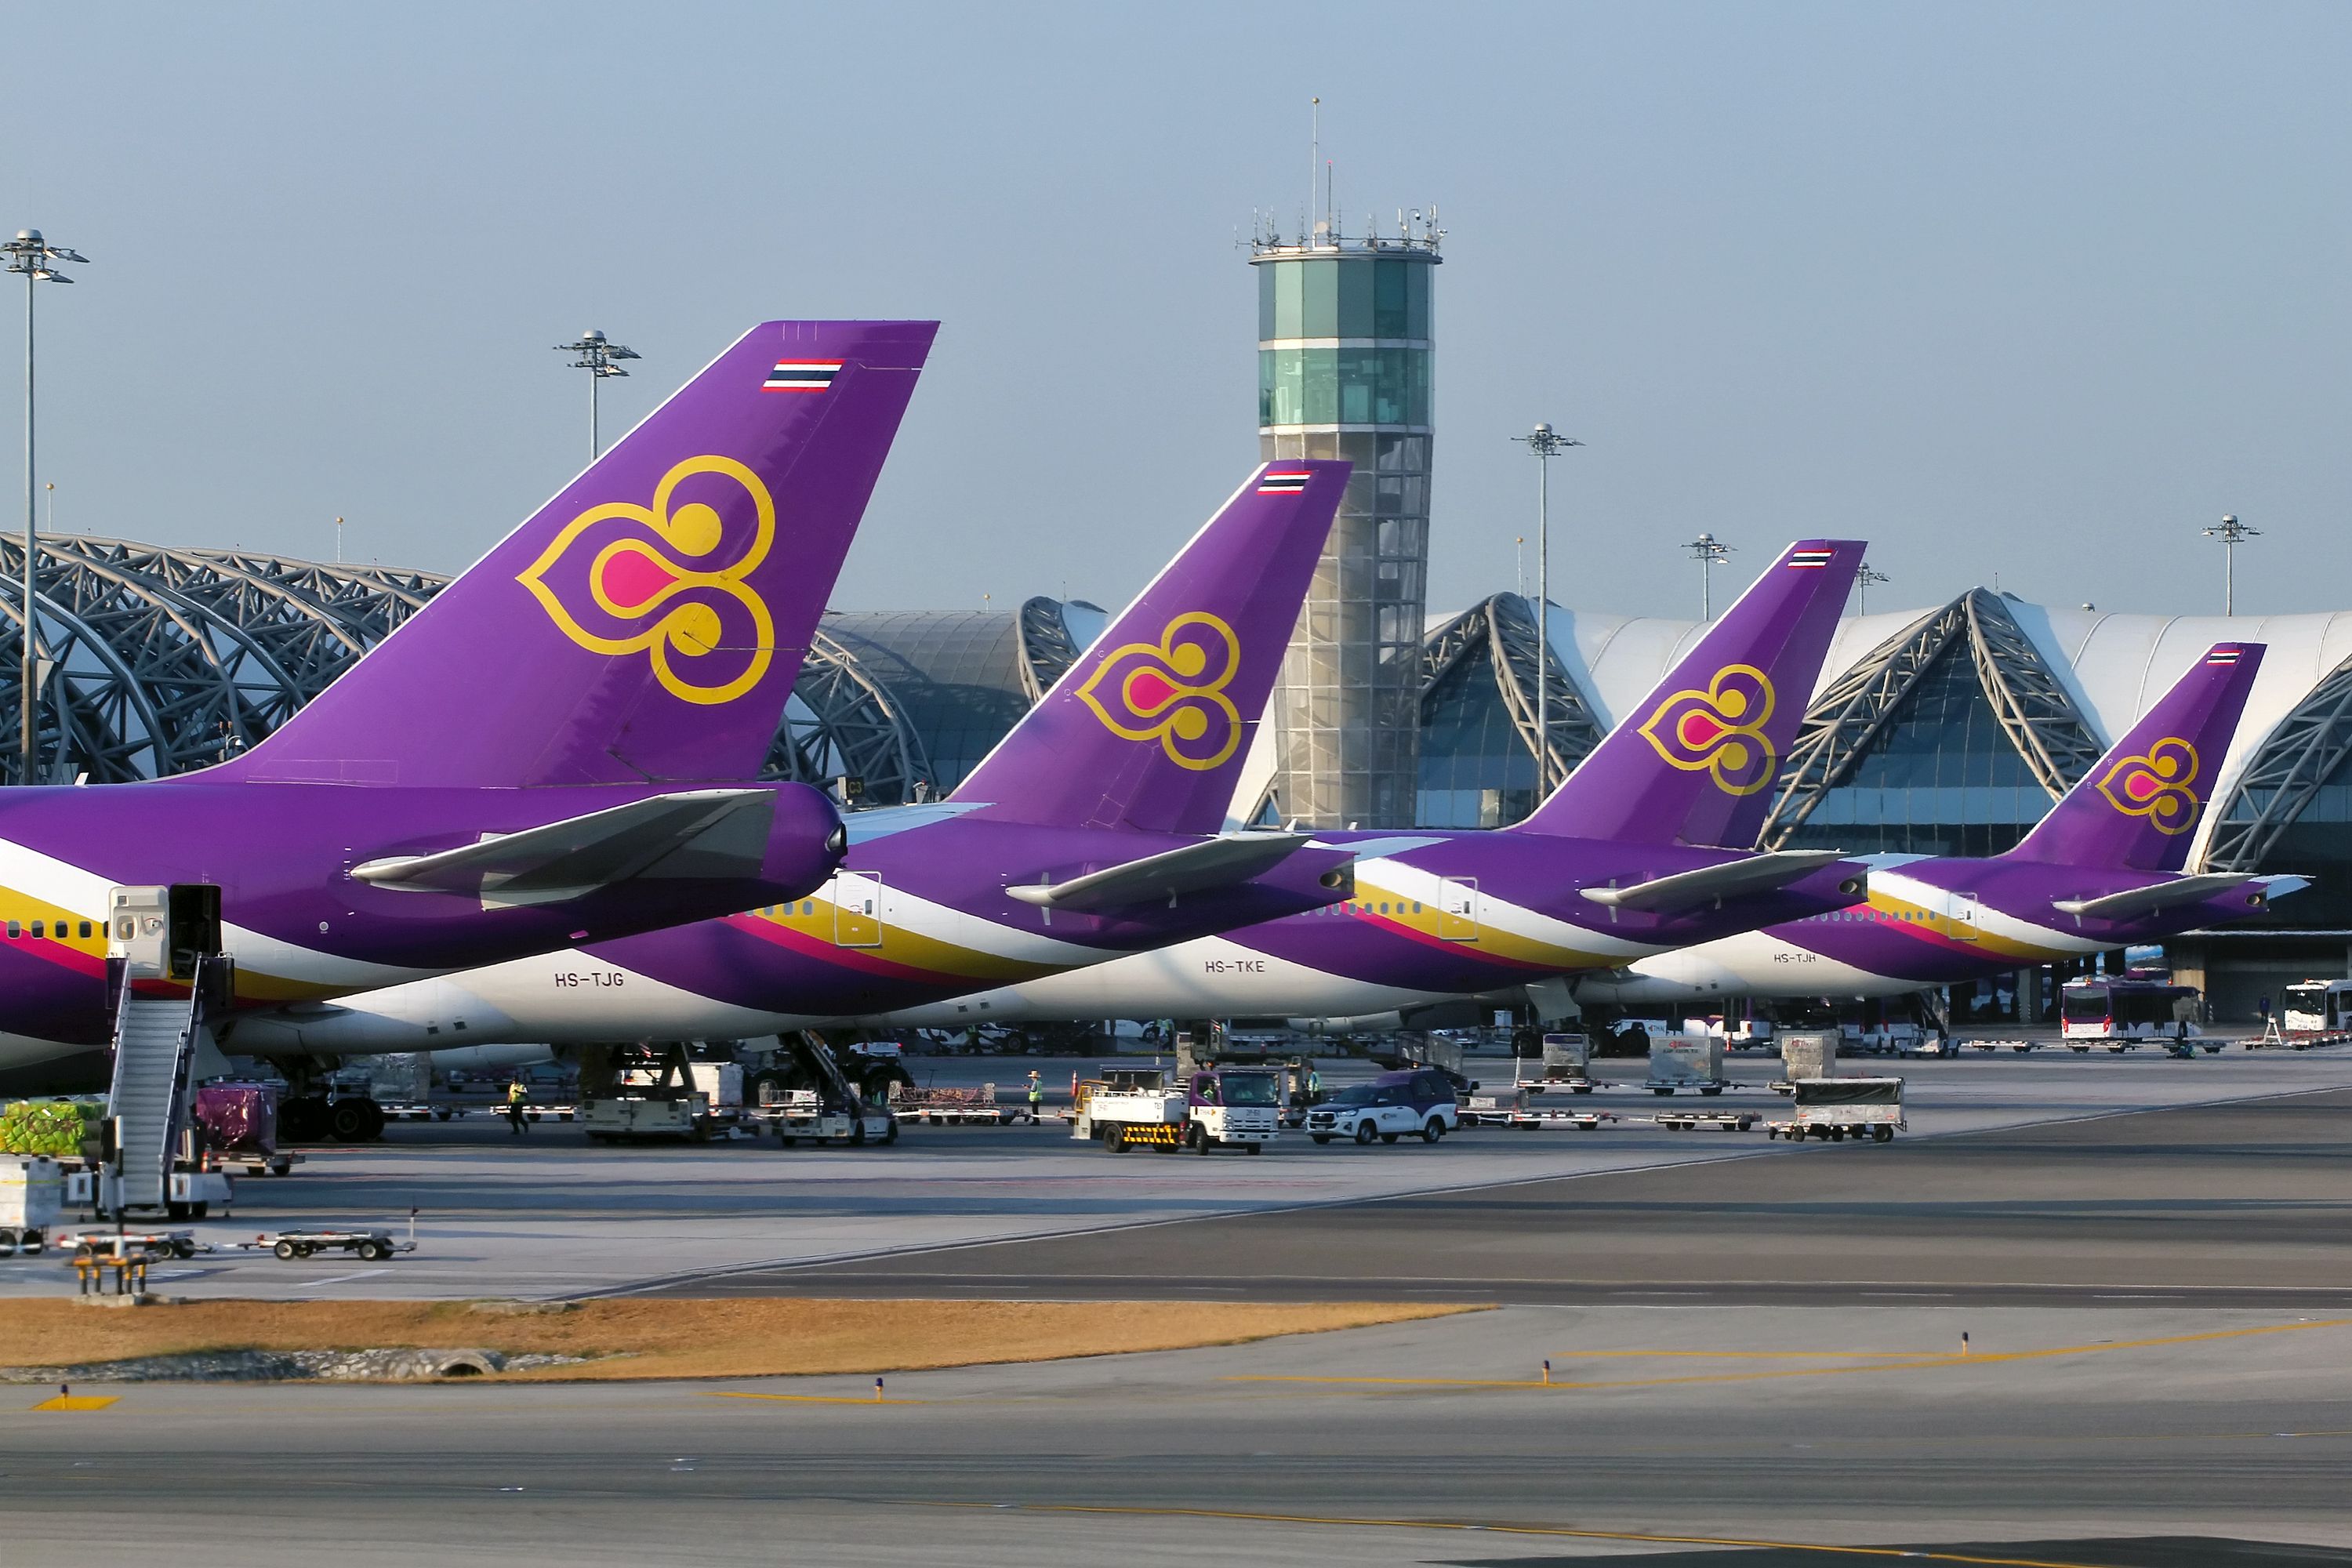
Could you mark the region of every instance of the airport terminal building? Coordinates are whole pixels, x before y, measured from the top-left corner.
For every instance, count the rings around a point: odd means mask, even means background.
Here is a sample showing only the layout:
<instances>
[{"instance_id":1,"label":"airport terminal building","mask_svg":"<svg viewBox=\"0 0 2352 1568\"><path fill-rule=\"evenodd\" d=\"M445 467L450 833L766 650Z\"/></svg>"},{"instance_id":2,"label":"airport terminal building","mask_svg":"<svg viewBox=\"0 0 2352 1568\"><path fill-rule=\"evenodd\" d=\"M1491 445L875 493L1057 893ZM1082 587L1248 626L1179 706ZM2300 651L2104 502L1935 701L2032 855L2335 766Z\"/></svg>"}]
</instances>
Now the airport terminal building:
<instances>
[{"instance_id":1,"label":"airport terminal building","mask_svg":"<svg viewBox=\"0 0 2352 1568\"><path fill-rule=\"evenodd\" d=\"M1771 845L1929 854L1991 854L2006 848L2214 641L2261 641L2270 648L2234 744L2197 784L2210 806L2191 849L2190 868L2303 874L2315 879L2262 927L2179 939L2167 951L2177 975L2206 988L2216 1017L2242 1019L2290 981L2352 971L2352 614L2173 618L2042 606L1978 588L1943 605L1849 617L1842 626L1767 822ZM446 583L431 574L61 535L43 542L39 571L43 777L110 782L181 773L232 754L268 733ZM835 612L825 617L770 757L771 774L833 784L866 805L934 798L952 788L1101 631L1108 616L1093 604L1034 596L1011 613ZM1492 828L1517 821L1533 807L1537 663L1533 604L1500 594L1458 613L1431 616L1420 652L1417 825ZM1549 623L1551 749L1570 765L1582 757L1698 636L1698 624L1553 609ZM1243 820L1291 817L1271 735L1263 731L1234 809ZM12 597L0 599L0 710L15 710L19 616ZM1956 998L1962 1017L2010 1008L2013 989L1987 985L1979 998ZM22 547L4 542L0 573L17 577Z\"/></svg>"}]
</instances>

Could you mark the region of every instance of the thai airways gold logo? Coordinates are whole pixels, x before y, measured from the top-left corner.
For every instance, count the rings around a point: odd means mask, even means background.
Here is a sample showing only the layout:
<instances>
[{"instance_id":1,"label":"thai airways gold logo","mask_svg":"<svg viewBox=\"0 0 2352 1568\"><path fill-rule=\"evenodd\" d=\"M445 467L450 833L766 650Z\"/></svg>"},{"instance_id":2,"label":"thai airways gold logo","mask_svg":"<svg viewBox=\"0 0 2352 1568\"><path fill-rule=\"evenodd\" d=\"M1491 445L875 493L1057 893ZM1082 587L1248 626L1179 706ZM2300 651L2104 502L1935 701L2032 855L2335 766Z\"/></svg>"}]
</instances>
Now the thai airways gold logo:
<instances>
[{"instance_id":1,"label":"thai airways gold logo","mask_svg":"<svg viewBox=\"0 0 2352 1568\"><path fill-rule=\"evenodd\" d=\"M1192 612L1171 620L1158 643L1133 642L1112 649L1076 691L1077 696L1112 732L1130 741L1158 741L1168 758L1181 767L1199 771L1213 769L1234 756L1243 734L1244 719L1223 690L1237 670L1241 654L1238 638L1224 620L1205 612Z\"/></svg>"},{"instance_id":2,"label":"thai airways gold logo","mask_svg":"<svg viewBox=\"0 0 2352 1568\"><path fill-rule=\"evenodd\" d=\"M2127 816L2145 816L2157 830L2171 837L2189 830L2195 823L2202 802L2191 787L2199 776L2200 763L2196 748L2181 738L2167 737L2151 744L2145 753L2123 757L2114 762L2097 782L2096 788L2114 807Z\"/></svg>"},{"instance_id":3,"label":"thai airways gold logo","mask_svg":"<svg viewBox=\"0 0 2352 1568\"><path fill-rule=\"evenodd\" d=\"M1775 692L1769 679L1757 668L1740 663L1721 668L1706 689L1685 689L1664 699L1638 730L1669 765L1686 772L1709 772L1718 788L1732 795L1748 795L1766 787L1775 778L1779 758L1763 728L1774 710Z\"/></svg>"},{"instance_id":4,"label":"thai airways gold logo","mask_svg":"<svg viewBox=\"0 0 2352 1568\"><path fill-rule=\"evenodd\" d=\"M662 476L649 507L616 500L592 508L570 522L518 580L536 596L565 637L593 652L617 657L645 651L662 687L681 700L697 704L725 704L753 689L770 666L774 644L772 618L765 603L745 580L768 556L775 533L774 504L767 488L748 467L731 458L709 454L683 460Z\"/></svg>"}]
</instances>

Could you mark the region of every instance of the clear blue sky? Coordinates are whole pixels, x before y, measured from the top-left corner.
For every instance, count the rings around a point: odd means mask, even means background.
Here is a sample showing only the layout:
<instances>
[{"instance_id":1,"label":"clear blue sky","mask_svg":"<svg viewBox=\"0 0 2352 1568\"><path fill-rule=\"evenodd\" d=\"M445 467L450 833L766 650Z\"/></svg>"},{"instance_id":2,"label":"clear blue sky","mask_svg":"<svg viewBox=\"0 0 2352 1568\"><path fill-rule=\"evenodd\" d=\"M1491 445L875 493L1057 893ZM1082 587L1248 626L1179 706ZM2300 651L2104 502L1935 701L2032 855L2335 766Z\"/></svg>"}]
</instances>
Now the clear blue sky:
<instances>
[{"instance_id":1,"label":"clear blue sky","mask_svg":"<svg viewBox=\"0 0 2352 1568\"><path fill-rule=\"evenodd\" d=\"M548 347L595 325L646 354L607 411L632 419L751 321L774 315L939 315L948 325L835 602L844 606L959 607L1064 589L1111 604L1137 586L1255 459L1253 280L1234 240L1260 206L1294 224L1307 197L1307 99L1318 92L1346 212L1437 204L1451 235L1440 281L1433 608L1507 587L1532 511L1532 462L1507 437L1545 417L1590 443L1555 469L1555 596L1567 605L1691 614L1696 570L1672 546L1706 528L1742 547L1741 567L1801 532L1868 536L1891 604L1927 604L1981 580L2109 609L2217 608L2219 560L2196 530L2231 510L2266 532L2242 558L2242 607L2352 607L2347 237L2352 7L2289 5L733 6L18 6L0 24L12 84L0 216L91 255L79 284L43 293L45 463L62 527L327 556L340 512L355 558L456 568L570 477L584 447L584 383ZM20 298L0 292L0 437L13 438Z\"/></svg>"}]
</instances>

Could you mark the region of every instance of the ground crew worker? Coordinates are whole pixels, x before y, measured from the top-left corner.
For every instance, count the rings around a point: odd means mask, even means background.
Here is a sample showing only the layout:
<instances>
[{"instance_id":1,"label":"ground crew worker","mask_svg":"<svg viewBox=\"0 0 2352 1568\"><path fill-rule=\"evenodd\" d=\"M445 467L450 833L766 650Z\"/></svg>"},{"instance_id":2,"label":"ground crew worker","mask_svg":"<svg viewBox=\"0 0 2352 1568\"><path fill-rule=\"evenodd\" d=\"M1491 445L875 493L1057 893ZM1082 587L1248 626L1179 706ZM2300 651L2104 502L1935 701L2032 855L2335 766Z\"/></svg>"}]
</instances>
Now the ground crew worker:
<instances>
[{"instance_id":1,"label":"ground crew worker","mask_svg":"<svg viewBox=\"0 0 2352 1568\"><path fill-rule=\"evenodd\" d=\"M1033 1122L1041 1121L1043 1093L1042 1081L1038 1070L1031 1069L1028 1074L1028 1102Z\"/></svg>"},{"instance_id":2,"label":"ground crew worker","mask_svg":"<svg viewBox=\"0 0 2352 1568\"><path fill-rule=\"evenodd\" d=\"M1322 1095L1319 1070L1310 1063L1306 1077L1307 1101L1310 1105L1321 1104Z\"/></svg>"},{"instance_id":3,"label":"ground crew worker","mask_svg":"<svg viewBox=\"0 0 2352 1568\"><path fill-rule=\"evenodd\" d=\"M528 1125L523 1112L528 1092L519 1078L510 1081L508 1092L506 1113L509 1123L511 1135L521 1135Z\"/></svg>"}]
</instances>

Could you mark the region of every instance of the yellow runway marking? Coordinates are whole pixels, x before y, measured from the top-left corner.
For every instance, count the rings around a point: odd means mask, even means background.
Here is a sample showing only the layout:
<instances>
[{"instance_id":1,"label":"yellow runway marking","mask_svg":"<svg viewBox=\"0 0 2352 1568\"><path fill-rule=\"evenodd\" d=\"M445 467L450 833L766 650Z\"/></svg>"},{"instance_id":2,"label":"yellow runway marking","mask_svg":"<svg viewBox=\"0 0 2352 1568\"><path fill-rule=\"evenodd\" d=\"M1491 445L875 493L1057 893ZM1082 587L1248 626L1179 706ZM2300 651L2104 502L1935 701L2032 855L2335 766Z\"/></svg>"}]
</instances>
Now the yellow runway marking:
<instances>
[{"instance_id":1,"label":"yellow runway marking","mask_svg":"<svg viewBox=\"0 0 2352 1568\"><path fill-rule=\"evenodd\" d=\"M2102 1565L2063 1561L1886 1547L1853 1546L1787 1541L1518 1525L1482 1524L1454 1521L1298 1515L1197 1509L1125 1507L1087 1505L949 1503L932 1506L1002 1511L1184 1519L1369 1528L1429 1530L1540 1537L1815 1552L1829 1555L1899 1559L1977 1565L1980 1568L2098 1568Z\"/></svg>"},{"instance_id":2,"label":"yellow runway marking","mask_svg":"<svg viewBox=\"0 0 2352 1568\"><path fill-rule=\"evenodd\" d=\"M62 1395L52 1397L31 1407L35 1412L84 1412L102 1410L118 1402L119 1396L78 1396Z\"/></svg>"},{"instance_id":3,"label":"yellow runway marking","mask_svg":"<svg viewBox=\"0 0 2352 1568\"><path fill-rule=\"evenodd\" d=\"M2173 1346L2248 1337L2352 1326L2352 1320L2327 1320L2171 1336L2018 1351L1873 1361L1861 1364L1614 1380L1533 1380L1342 1377L1294 1374L1255 1374L1230 1376L1221 1381L1352 1387L1587 1390L1823 1377L1914 1370L1935 1370Z\"/></svg>"},{"instance_id":4,"label":"yellow runway marking","mask_svg":"<svg viewBox=\"0 0 2352 1568\"><path fill-rule=\"evenodd\" d=\"M826 1396L729 1391L703 1391L703 1397L741 1399L772 1402L860 1405L901 1405L928 1404L931 1401L886 1398L879 1400L867 1396Z\"/></svg>"}]
</instances>

